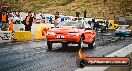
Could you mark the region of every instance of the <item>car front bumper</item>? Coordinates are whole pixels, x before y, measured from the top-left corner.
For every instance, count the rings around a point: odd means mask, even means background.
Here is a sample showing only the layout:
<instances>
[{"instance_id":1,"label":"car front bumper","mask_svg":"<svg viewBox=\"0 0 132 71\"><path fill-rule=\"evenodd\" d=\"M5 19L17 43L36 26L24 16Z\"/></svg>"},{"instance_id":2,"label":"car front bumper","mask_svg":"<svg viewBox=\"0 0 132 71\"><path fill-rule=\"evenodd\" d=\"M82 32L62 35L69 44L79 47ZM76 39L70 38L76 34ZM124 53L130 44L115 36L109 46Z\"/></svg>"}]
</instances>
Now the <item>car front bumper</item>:
<instances>
[{"instance_id":1,"label":"car front bumper","mask_svg":"<svg viewBox=\"0 0 132 71\"><path fill-rule=\"evenodd\" d=\"M129 32L118 32L116 33L115 34L115 35L122 36L131 35L131 33Z\"/></svg>"},{"instance_id":2,"label":"car front bumper","mask_svg":"<svg viewBox=\"0 0 132 71\"><path fill-rule=\"evenodd\" d=\"M50 35L46 36L47 38L47 42L54 43L79 43L81 37L79 36L64 36L64 38L57 38L57 36L55 36Z\"/></svg>"}]
</instances>

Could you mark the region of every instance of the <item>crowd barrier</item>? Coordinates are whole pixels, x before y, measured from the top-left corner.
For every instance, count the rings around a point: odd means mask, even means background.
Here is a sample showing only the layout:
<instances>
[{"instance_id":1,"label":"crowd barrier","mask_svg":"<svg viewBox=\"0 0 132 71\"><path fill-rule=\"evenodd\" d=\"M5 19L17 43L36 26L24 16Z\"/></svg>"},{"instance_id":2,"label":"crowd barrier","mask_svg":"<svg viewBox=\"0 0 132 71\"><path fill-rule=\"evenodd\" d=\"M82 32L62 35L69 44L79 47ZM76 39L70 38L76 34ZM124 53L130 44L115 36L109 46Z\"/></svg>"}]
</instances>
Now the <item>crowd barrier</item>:
<instances>
[{"instance_id":1,"label":"crowd barrier","mask_svg":"<svg viewBox=\"0 0 132 71\"><path fill-rule=\"evenodd\" d=\"M23 24L14 24L14 31L20 31L25 30L25 25Z\"/></svg>"},{"instance_id":2,"label":"crowd barrier","mask_svg":"<svg viewBox=\"0 0 132 71\"><path fill-rule=\"evenodd\" d=\"M46 34L48 30L50 27L54 27L54 24L33 24L32 27L32 34L33 38L37 40L41 39L45 39L46 38Z\"/></svg>"},{"instance_id":3,"label":"crowd barrier","mask_svg":"<svg viewBox=\"0 0 132 71\"><path fill-rule=\"evenodd\" d=\"M0 43L9 42L13 41L12 40L12 33L9 31L0 31Z\"/></svg>"},{"instance_id":4,"label":"crowd barrier","mask_svg":"<svg viewBox=\"0 0 132 71\"><path fill-rule=\"evenodd\" d=\"M14 36L14 41L31 41L32 39L32 35L30 31L15 31Z\"/></svg>"},{"instance_id":5,"label":"crowd barrier","mask_svg":"<svg viewBox=\"0 0 132 71\"><path fill-rule=\"evenodd\" d=\"M119 25L114 22L114 20L107 20L99 19L95 19L95 22L100 21L105 21L105 22L107 21L112 24L110 26L108 29L113 30L117 29Z\"/></svg>"}]
</instances>

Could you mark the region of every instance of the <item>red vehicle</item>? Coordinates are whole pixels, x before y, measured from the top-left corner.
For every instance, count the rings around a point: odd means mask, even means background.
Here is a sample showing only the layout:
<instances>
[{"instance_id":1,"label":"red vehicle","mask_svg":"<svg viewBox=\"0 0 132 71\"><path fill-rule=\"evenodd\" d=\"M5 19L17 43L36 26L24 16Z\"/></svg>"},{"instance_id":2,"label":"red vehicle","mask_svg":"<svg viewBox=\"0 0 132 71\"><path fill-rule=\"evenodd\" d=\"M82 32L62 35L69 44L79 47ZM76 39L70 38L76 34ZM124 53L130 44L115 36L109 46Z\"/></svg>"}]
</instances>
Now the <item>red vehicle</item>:
<instances>
[{"instance_id":1,"label":"red vehicle","mask_svg":"<svg viewBox=\"0 0 132 71\"><path fill-rule=\"evenodd\" d=\"M63 47L64 46L68 46L69 43L76 44L78 44L78 47L81 48L82 48L84 43L89 45L87 46L90 48L94 48L94 43L96 36L96 35L95 31L90 29L91 28L87 28L87 24L85 23L83 23L75 21L65 21L60 23L55 27L53 27L47 31L47 36L46 34L47 40L47 42L48 50L52 50L52 44L55 43L61 43Z\"/></svg>"}]
</instances>

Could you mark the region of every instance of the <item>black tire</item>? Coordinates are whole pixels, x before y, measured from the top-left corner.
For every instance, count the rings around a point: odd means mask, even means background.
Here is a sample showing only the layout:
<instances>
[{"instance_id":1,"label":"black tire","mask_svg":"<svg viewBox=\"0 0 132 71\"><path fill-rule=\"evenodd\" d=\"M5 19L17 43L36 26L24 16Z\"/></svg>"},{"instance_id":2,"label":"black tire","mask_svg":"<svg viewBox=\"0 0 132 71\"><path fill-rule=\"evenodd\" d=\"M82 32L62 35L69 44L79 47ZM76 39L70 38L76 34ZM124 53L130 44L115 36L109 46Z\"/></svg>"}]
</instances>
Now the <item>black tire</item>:
<instances>
[{"instance_id":1,"label":"black tire","mask_svg":"<svg viewBox=\"0 0 132 71\"><path fill-rule=\"evenodd\" d=\"M62 43L62 48L64 48L68 47L68 43Z\"/></svg>"},{"instance_id":2,"label":"black tire","mask_svg":"<svg viewBox=\"0 0 132 71\"><path fill-rule=\"evenodd\" d=\"M82 48L82 46L83 38L81 36L79 43L78 44L78 48Z\"/></svg>"},{"instance_id":3,"label":"black tire","mask_svg":"<svg viewBox=\"0 0 132 71\"><path fill-rule=\"evenodd\" d=\"M94 41L90 44L88 44L88 47L92 49L94 49L95 45L94 47L94 42L96 41Z\"/></svg>"},{"instance_id":4,"label":"black tire","mask_svg":"<svg viewBox=\"0 0 132 71\"><path fill-rule=\"evenodd\" d=\"M48 42L47 41L48 51L52 51L52 43Z\"/></svg>"},{"instance_id":5,"label":"black tire","mask_svg":"<svg viewBox=\"0 0 132 71\"><path fill-rule=\"evenodd\" d=\"M115 36L121 36L117 33L115 33Z\"/></svg>"}]
</instances>

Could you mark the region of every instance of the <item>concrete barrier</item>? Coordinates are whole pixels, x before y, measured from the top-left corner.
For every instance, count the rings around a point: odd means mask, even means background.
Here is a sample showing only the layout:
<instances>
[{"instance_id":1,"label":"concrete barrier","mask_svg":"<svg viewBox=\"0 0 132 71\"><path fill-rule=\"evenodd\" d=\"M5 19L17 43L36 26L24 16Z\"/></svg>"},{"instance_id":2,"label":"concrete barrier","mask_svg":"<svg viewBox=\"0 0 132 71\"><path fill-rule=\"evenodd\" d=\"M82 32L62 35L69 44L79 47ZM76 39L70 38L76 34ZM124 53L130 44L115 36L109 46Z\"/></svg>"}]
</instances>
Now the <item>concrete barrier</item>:
<instances>
[{"instance_id":1,"label":"concrete barrier","mask_svg":"<svg viewBox=\"0 0 132 71\"><path fill-rule=\"evenodd\" d=\"M32 34L33 38L38 40L39 39L45 39L46 38L46 34L49 28L54 27L54 25L52 24L33 24L32 27Z\"/></svg>"},{"instance_id":2,"label":"concrete barrier","mask_svg":"<svg viewBox=\"0 0 132 71\"><path fill-rule=\"evenodd\" d=\"M12 40L12 33L9 31L0 31L0 43L9 42L13 41Z\"/></svg>"},{"instance_id":3,"label":"concrete barrier","mask_svg":"<svg viewBox=\"0 0 132 71\"><path fill-rule=\"evenodd\" d=\"M108 21L112 24L111 25L108 29L113 30L118 29L116 28L120 25L114 23L114 20L110 20Z\"/></svg>"},{"instance_id":4,"label":"concrete barrier","mask_svg":"<svg viewBox=\"0 0 132 71\"><path fill-rule=\"evenodd\" d=\"M25 25L23 24L15 24L14 27L14 32L15 30L14 37L15 41L25 41L32 40L32 36L34 40L35 39L45 39L46 37L47 30L51 27L54 27L54 24L32 24L31 31L32 32L25 31L21 31L21 28L25 29Z\"/></svg>"},{"instance_id":5,"label":"concrete barrier","mask_svg":"<svg viewBox=\"0 0 132 71\"><path fill-rule=\"evenodd\" d=\"M30 31L15 31L14 36L14 41L28 41L32 40L32 35Z\"/></svg>"}]
</instances>

